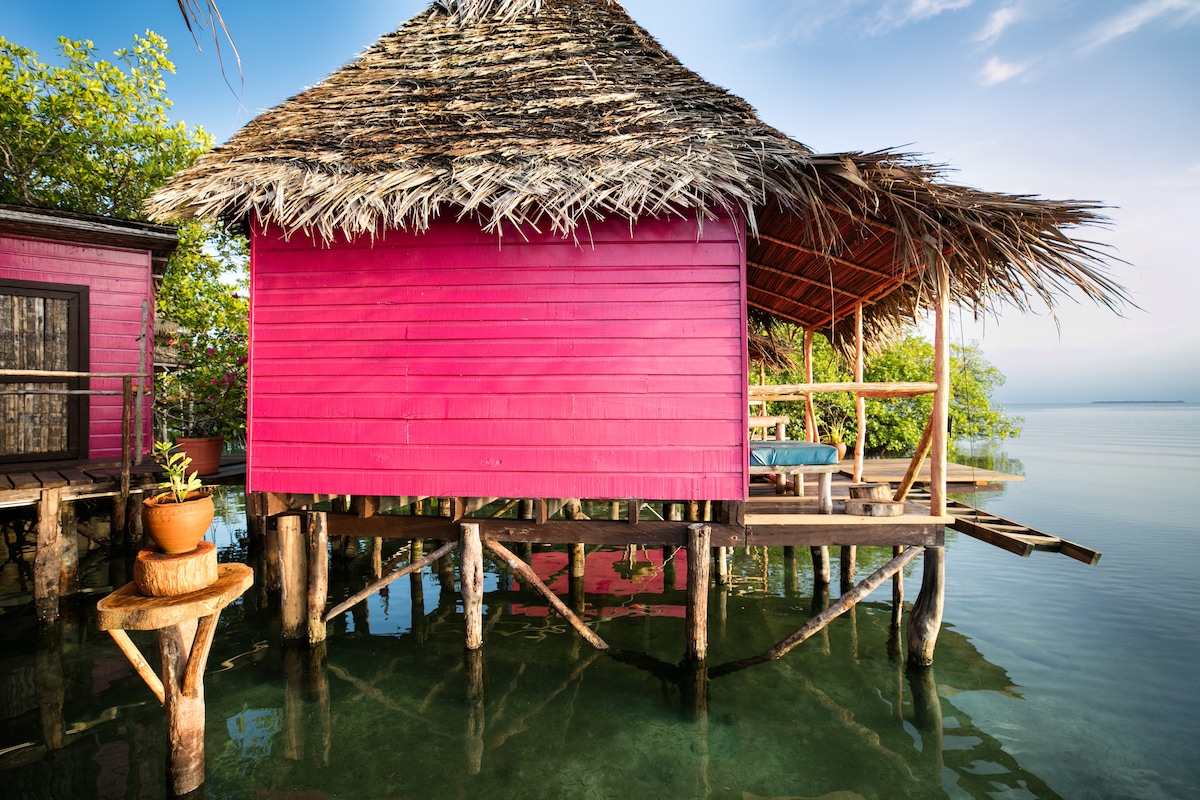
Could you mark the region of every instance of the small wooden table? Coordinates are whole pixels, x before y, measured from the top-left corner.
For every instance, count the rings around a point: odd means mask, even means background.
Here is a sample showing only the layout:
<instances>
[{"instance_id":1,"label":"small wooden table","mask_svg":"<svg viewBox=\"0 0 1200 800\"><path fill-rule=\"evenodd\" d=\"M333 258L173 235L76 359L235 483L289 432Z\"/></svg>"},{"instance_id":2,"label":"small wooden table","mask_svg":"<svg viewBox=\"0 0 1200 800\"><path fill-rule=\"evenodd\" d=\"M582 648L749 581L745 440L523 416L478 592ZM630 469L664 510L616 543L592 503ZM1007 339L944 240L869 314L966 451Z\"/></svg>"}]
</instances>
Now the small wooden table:
<instances>
[{"instance_id":1,"label":"small wooden table","mask_svg":"<svg viewBox=\"0 0 1200 800\"><path fill-rule=\"evenodd\" d=\"M219 564L217 581L205 589L171 597L148 597L140 594L135 583L126 584L97 603L97 625L102 630L107 630L138 673L165 707L168 742L168 780L172 794L183 795L196 789L204 783L204 707L203 674L221 610L242 595L253 583L253 571L248 565L236 564ZM157 630L163 677L157 675L127 634L126 630Z\"/></svg>"}]
</instances>

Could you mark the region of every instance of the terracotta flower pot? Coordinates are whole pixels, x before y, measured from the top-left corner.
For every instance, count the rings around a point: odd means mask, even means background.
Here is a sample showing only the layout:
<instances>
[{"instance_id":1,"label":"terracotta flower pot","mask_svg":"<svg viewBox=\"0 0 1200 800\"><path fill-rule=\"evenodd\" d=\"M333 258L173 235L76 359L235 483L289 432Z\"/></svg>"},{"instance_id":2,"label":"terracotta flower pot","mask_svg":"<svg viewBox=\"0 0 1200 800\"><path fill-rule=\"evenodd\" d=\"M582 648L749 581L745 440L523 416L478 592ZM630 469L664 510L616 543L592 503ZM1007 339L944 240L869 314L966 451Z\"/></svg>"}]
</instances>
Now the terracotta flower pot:
<instances>
[{"instance_id":1,"label":"terracotta flower pot","mask_svg":"<svg viewBox=\"0 0 1200 800\"><path fill-rule=\"evenodd\" d=\"M208 475L215 474L219 469L224 440L224 436L211 436L213 437L194 438L182 437L176 438L175 445L178 450L183 452L193 460L188 471L193 471L201 475Z\"/></svg>"},{"instance_id":2,"label":"terracotta flower pot","mask_svg":"<svg viewBox=\"0 0 1200 800\"><path fill-rule=\"evenodd\" d=\"M823 443L834 447L837 451L839 461L843 460L847 451L847 444L843 442L825 442Z\"/></svg>"},{"instance_id":3,"label":"terracotta flower pot","mask_svg":"<svg viewBox=\"0 0 1200 800\"><path fill-rule=\"evenodd\" d=\"M195 549L206 533L213 519L215 510L211 494L198 490L189 494L183 503L176 503L171 493L167 492L145 499L142 514L144 530L162 551L172 554L188 553Z\"/></svg>"}]
</instances>

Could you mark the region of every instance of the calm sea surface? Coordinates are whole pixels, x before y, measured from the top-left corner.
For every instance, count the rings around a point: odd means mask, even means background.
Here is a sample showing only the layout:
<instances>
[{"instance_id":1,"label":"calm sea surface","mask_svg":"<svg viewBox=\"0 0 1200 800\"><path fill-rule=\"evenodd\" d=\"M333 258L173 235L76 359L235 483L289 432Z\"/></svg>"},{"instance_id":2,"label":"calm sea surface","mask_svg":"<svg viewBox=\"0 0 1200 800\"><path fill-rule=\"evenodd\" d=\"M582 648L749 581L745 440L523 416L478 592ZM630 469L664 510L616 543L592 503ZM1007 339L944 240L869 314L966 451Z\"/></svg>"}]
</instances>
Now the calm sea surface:
<instances>
[{"instance_id":1,"label":"calm sea surface","mask_svg":"<svg viewBox=\"0 0 1200 800\"><path fill-rule=\"evenodd\" d=\"M280 644L267 597L255 589L223 614L207 673L207 798L737 798L1200 798L1200 405L1012 406L1026 421L1023 437L996 447L969 446L979 463L1025 474L1027 481L966 501L1104 552L1096 567L1044 552L1022 559L952 531L948 536L946 617L933 670L920 677L906 675L889 630L890 592L886 588L778 662L711 674L705 709L686 692L689 677L676 668L683 650L683 565L653 551L590 553L588 616L609 644L640 655L635 664L597 655L507 573L489 566L482 697L469 691L456 594L432 573L398 582L334 623L323 660ZM160 798L165 786L162 710L105 634L94 631L94 595L59 630L38 634L28 605L11 596L0 604L0 798ZM814 594L807 552L791 565L775 550L734 554L735 587L712 590L710 666L758 654L800 626L826 599ZM227 560L254 560L246 548L239 496L231 492L213 537ZM369 564L362 558L333 568L331 597L346 596L363 584ZM539 551L534 564L565 595L565 554ZM97 587L124 582L123 565L93 559L84 580ZM887 560L890 552L860 550L860 577ZM0 571L6 593L20 581L11 563ZM919 563L905 584L910 602L919 584ZM137 639L156 663L152 637Z\"/></svg>"}]
</instances>

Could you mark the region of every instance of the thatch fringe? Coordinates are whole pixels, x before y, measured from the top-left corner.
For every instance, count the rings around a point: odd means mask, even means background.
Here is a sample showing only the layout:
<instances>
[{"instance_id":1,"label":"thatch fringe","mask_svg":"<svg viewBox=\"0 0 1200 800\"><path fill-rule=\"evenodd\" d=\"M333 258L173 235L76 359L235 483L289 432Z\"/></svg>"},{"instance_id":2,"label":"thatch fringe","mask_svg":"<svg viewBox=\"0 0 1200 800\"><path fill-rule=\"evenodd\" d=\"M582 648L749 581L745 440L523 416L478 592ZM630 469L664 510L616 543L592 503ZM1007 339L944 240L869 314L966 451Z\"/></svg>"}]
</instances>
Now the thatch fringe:
<instances>
[{"instance_id":1,"label":"thatch fringe","mask_svg":"<svg viewBox=\"0 0 1200 800\"><path fill-rule=\"evenodd\" d=\"M949 270L954 299L978 312L1009 304L1026 311L1043 304L1053 311L1061 295L1073 290L1114 310L1130 300L1110 275L1104 247L1066 235L1073 227L1104 223L1099 204L991 193L948 183L941 168L910 154L891 152L819 154L762 122L748 104L687 70L612 0L438 0L433 6L319 84L256 118L229 141L174 177L147 205L152 218L167 221L218 216L315 234L325 240L376 234L391 227L422 231L440 217L470 218L497 234L521 225L573 237L586 222L608 218L743 216L753 237L763 234L795 245L786 255L752 238L750 260L769 264L771 273L749 278L773 313L812 328L851 314L854 299L869 304L880 334L922 313L939 271ZM835 275L839 293L799 303L803 292Z\"/></svg>"}]
</instances>

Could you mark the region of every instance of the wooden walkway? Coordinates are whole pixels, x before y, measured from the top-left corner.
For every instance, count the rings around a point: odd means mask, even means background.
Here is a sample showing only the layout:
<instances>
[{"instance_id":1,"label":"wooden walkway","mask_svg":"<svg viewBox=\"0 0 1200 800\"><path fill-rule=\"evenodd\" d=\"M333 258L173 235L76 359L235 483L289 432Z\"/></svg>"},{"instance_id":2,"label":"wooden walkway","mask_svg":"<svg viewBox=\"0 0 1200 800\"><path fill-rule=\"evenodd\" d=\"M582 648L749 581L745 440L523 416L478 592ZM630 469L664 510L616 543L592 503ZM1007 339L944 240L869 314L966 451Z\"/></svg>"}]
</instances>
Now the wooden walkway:
<instances>
[{"instance_id":1,"label":"wooden walkway","mask_svg":"<svg viewBox=\"0 0 1200 800\"><path fill-rule=\"evenodd\" d=\"M1024 476L1000 472L951 462L947 462L947 481L949 493L959 493L968 490L963 487L973 487L974 490L985 489L995 490L1001 488L1003 483L1021 481L1025 480ZM869 483L887 483L895 485L901 482L910 464L910 458L882 458L864 460L863 481ZM915 482L928 484L930 480L930 463L927 459L918 472ZM853 460L842 460L841 465L841 473L848 477L853 475Z\"/></svg>"},{"instance_id":2,"label":"wooden walkway","mask_svg":"<svg viewBox=\"0 0 1200 800\"><path fill-rule=\"evenodd\" d=\"M120 491L121 466L118 462L60 462L52 466L0 465L0 508L7 508L34 505L40 501L42 490L62 488L62 501L68 501L118 495ZM244 454L232 454L222 458L221 469L214 475L204 476L204 484L239 484L245 481L246 463ZM131 466L130 490L139 493L153 487L162 473L156 464L148 460L145 464Z\"/></svg>"}]
</instances>

